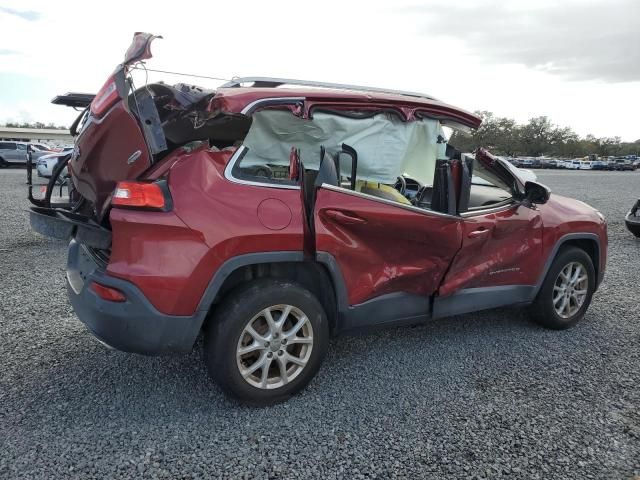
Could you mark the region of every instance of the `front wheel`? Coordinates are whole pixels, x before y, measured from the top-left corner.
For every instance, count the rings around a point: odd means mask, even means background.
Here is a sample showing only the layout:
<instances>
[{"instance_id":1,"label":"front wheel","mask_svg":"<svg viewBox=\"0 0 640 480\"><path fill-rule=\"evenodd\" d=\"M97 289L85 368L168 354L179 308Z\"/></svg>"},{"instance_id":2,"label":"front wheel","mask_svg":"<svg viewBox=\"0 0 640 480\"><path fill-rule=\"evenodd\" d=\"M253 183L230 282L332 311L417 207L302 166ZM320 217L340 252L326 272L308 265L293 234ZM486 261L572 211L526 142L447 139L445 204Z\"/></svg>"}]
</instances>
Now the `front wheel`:
<instances>
[{"instance_id":1,"label":"front wheel","mask_svg":"<svg viewBox=\"0 0 640 480\"><path fill-rule=\"evenodd\" d=\"M210 375L227 394L245 403L255 405L268 405L284 401L307 385L319 368L326 351L329 333L328 324L324 310L314 295L300 285L276 279L261 279L250 283L232 292L216 310L205 336L205 359Z\"/></svg>"},{"instance_id":2,"label":"front wheel","mask_svg":"<svg viewBox=\"0 0 640 480\"><path fill-rule=\"evenodd\" d=\"M545 327L558 330L568 328L583 318L589 306L596 285L595 270L591 258L584 250L574 247L570 247L560 251L554 260L549 270L542 286L531 308L531 313L534 320Z\"/></svg>"}]
</instances>

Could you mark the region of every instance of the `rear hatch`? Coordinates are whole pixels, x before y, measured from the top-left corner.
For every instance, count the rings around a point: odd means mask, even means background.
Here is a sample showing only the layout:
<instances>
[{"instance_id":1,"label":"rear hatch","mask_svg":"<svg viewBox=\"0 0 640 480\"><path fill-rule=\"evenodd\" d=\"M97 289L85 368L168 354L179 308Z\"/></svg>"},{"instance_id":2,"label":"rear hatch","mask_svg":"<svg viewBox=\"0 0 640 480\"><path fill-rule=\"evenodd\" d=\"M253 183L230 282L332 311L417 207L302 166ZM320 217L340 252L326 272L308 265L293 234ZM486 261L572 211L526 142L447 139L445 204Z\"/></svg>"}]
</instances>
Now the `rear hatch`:
<instances>
[{"instance_id":1,"label":"rear hatch","mask_svg":"<svg viewBox=\"0 0 640 480\"><path fill-rule=\"evenodd\" d=\"M135 102L132 110L130 99L133 85L130 78L130 69L138 62L151 57L150 48L151 42L157 37L144 33L136 33L132 43L126 53L124 62L118 66L93 99L82 117L79 135L76 140L69 167L75 188L89 204L98 220L102 220L108 207L108 200L118 181L136 178L152 164L154 155L166 149L157 113L146 112L150 118L144 118ZM159 127L160 141L148 134Z\"/></svg>"},{"instance_id":2,"label":"rear hatch","mask_svg":"<svg viewBox=\"0 0 640 480\"><path fill-rule=\"evenodd\" d=\"M236 139L233 119L209 108L209 101L217 92L186 84L168 85L163 83L145 84L136 89L131 73L136 69L147 69L140 62L151 57L150 47L153 40L159 37L146 33L136 33L122 63L115 70L95 96L73 129L80 128L69 164L69 170L76 189L90 207L83 212L94 217L103 224L109 210L112 195L118 182L144 178L145 172L177 147L196 140L209 140L212 136L211 130L229 130ZM246 117L239 121L240 131L245 132L248 127Z\"/></svg>"}]
</instances>

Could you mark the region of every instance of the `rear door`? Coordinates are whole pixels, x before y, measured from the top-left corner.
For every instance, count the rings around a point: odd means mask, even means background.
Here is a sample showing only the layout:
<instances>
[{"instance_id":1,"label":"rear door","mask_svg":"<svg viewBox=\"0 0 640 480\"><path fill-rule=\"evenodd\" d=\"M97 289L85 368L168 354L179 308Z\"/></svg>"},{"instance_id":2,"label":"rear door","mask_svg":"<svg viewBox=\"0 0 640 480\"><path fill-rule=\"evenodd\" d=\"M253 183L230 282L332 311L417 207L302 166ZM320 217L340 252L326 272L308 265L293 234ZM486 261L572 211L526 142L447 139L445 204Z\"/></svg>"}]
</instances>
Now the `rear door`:
<instances>
[{"instance_id":1,"label":"rear door","mask_svg":"<svg viewBox=\"0 0 640 480\"><path fill-rule=\"evenodd\" d=\"M329 255L334 260L343 278L350 313L357 312L358 308L368 304L371 308L359 309L365 314L352 316L348 323L355 327L409 319L430 315L429 298L435 293L460 245L462 237L460 218L402 204L343 188L325 184L317 189L313 213L313 222L315 233L315 249L318 260Z\"/></svg>"}]
</instances>

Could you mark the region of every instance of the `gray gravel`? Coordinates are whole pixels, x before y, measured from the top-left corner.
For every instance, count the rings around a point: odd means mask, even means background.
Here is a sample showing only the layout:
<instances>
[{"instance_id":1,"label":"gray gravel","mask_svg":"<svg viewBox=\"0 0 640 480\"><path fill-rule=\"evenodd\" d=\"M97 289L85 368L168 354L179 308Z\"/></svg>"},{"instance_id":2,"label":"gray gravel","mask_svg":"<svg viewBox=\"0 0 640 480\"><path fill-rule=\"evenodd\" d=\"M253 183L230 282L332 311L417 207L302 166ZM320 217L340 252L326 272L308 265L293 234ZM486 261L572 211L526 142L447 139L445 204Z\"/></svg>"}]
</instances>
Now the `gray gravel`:
<instances>
[{"instance_id":1,"label":"gray gravel","mask_svg":"<svg viewBox=\"0 0 640 480\"><path fill-rule=\"evenodd\" d=\"M0 381L0 477L5 478L324 478L416 478L631 479L640 474L640 343L638 271L640 264L640 243L624 230L623 214L640 192L640 173L539 172L540 180L557 192L574 196L599 208L609 218L611 243L607 276L584 321L566 332L545 331L533 324L518 310L502 309L437 321L423 327L396 329L368 335L333 339L326 362L308 389L285 404L266 409L246 408L227 400L207 376L198 351L186 356L151 358L110 351L98 344L75 318L64 292L65 244L35 235L29 228L24 197L24 170L0 170Z\"/></svg>"}]
</instances>

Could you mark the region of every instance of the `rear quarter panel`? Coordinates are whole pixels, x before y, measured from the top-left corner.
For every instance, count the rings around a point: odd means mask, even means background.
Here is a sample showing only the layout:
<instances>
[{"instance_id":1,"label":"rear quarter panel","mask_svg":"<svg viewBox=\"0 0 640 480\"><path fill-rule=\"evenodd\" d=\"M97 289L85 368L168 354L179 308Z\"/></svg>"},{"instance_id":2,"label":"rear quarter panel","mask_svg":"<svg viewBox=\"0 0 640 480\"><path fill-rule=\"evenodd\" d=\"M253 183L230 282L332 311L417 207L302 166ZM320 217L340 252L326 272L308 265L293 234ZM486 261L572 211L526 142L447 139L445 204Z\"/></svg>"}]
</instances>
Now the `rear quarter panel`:
<instances>
[{"instance_id":1,"label":"rear quarter panel","mask_svg":"<svg viewBox=\"0 0 640 480\"><path fill-rule=\"evenodd\" d=\"M168 182L174 206L171 212L146 212L118 209L111 210L110 218L113 230L113 247L108 273L132 282L139 287L155 307L163 313L177 315L191 315L196 310L209 282L222 264L231 257L249 253L275 251L303 251L302 211L299 190L263 187L234 183L224 178L224 169L232 151L213 152L201 149L169 160Z\"/></svg>"}]
</instances>

